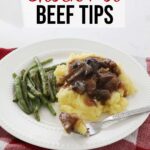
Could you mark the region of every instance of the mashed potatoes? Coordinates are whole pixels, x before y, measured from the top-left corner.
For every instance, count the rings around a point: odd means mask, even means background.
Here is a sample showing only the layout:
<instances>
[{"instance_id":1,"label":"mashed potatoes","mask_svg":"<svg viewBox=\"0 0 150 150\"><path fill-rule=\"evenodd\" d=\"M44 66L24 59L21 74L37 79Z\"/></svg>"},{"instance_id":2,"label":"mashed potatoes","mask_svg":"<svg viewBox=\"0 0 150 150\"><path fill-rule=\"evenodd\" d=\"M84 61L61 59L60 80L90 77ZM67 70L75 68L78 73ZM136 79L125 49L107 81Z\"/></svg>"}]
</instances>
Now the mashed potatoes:
<instances>
[{"instance_id":1,"label":"mashed potatoes","mask_svg":"<svg viewBox=\"0 0 150 150\"><path fill-rule=\"evenodd\" d=\"M60 90L57 95L59 104L60 106L60 108L62 112L73 113L77 114L81 119L86 120L93 121L98 120L101 115L103 111L103 106L99 103L95 104L97 105L90 106L86 105L85 101L89 100L87 99L89 98L85 95L81 95L68 88L64 88L60 89Z\"/></svg>"},{"instance_id":2,"label":"mashed potatoes","mask_svg":"<svg viewBox=\"0 0 150 150\"><path fill-rule=\"evenodd\" d=\"M119 76L120 81L123 83L124 87L124 89L121 88L116 91L113 92L109 100L108 99L105 105L102 105L99 101L95 101L95 103L91 105L87 105L87 101L91 102L87 94L79 94L74 91L69 87L64 88L62 86L57 94L59 105L62 112L73 113L77 114L81 119L88 121L94 121L99 120L103 113L114 114L115 114L122 111L127 107L128 103L127 99L123 96L125 95L128 96L128 95L132 95L135 91L135 89L131 81L120 67L121 72ZM61 84L62 83L64 78L68 73L68 63L75 59L83 59L89 56L96 56L92 54L84 54L76 55L74 54L70 56L66 65L59 65L56 69L54 73L54 74L56 77L57 83Z\"/></svg>"}]
</instances>

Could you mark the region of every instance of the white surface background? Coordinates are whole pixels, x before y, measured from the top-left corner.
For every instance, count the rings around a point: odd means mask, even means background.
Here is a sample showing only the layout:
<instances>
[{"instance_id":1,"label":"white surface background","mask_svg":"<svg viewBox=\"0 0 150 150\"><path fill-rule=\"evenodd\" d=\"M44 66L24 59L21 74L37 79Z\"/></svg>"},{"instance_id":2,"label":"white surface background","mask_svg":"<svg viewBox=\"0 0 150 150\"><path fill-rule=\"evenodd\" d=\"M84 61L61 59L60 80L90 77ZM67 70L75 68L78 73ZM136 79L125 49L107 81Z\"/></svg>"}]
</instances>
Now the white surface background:
<instances>
[{"instance_id":1,"label":"white surface background","mask_svg":"<svg viewBox=\"0 0 150 150\"><path fill-rule=\"evenodd\" d=\"M0 47L21 47L28 44L39 41L44 40L55 38L77 38L90 39L96 41L98 41L102 43L107 44L115 48L125 51L130 54L137 56L150 56L150 0L126 0L126 28L113 28L109 29L103 28L75 28L50 28L52 27L46 28L27 28L23 27L21 20L21 12L18 0L12 0L14 1L6 0L1 0L0 3Z\"/></svg>"}]
</instances>

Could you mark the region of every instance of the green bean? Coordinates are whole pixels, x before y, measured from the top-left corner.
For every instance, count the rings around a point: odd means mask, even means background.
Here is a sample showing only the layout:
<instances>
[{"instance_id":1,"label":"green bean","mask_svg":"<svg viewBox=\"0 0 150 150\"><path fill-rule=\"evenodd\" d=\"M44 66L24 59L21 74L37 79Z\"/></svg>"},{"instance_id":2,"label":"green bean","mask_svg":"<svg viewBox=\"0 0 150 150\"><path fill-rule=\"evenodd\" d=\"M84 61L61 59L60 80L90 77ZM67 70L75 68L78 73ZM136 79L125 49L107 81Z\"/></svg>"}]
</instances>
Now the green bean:
<instances>
[{"instance_id":1,"label":"green bean","mask_svg":"<svg viewBox=\"0 0 150 150\"><path fill-rule=\"evenodd\" d=\"M22 70L21 73L22 78L21 83L22 90L23 96L25 100L27 105L31 112L33 112L32 100L31 102L30 98L32 97L29 97L28 92L26 80L24 81L23 82L23 78L25 71L26 70ZM30 94L30 96L31 96L31 95ZM34 96L34 95L33 94L33 96Z\"/></svg>"},{"instance_id":2,"label":"green bean","mask_svg":"<svg viewBox=\"0 0 150 150\"><path fill-rule=\"evenodd\" d=\"M36 56L34 59L37 64L39 71L42 83L42 87L43 93L45 96L48 95L48 84L47 80L48 82L47 77L45 71L42 66L38 58Z\"/></svg>"},{"instance_id":3,"label":"green bean","mask_svg":"<svg viewBox=\"0 0 150 150\"><path fill-rule=\"evenodd\" d=\"M33 82L34 81L36 89L39 91L43 91L42 90L41 82L39 77L39 73L36 73L32 78Z\"/></svg>"},{"instance_id":4,"label":"green bean","mask_svg":"<svg viewBox=\"0 0 150 150\"><path fill-rule=\"evenodd\" d=\"M53 60L53 58L49 58L43 61L41 61L41 65L43 65L43 66L47 64L52 62ZM32 65L31 68L32 69L38 66L37 65L36 63Z\"/></svg>"},{"instance_id":5,"label":"green bean","mask_svg":"<svg viewBox=\"0 0 150 150\"><path fill-rule=\"evenodd\" d=\"M28 94L26 82L27 81L23 81L23 77L25 72L25 70L22 70L21 73L21 84L23 96L28 106L29 106L28 101L28 97L27 92Z\"/></svg>"},{"instance_id":6,"label":"green bean","mask_svg":"<svg viewBox=\"0 0 150 150\"><path fill-rule=\"evenodd\" d=\"M52 81L52 76L49 72L48 77L48 88L50 96L52 102L55 102L55 96L53 90L52 84L51 79Z\"/></svg>"},{"instance_id":7,"label":"green bean","mask_svg":"<svg viewBox=\"0 0 150 150\"><path fill-rule=\"evenodd\" d=\"M31 69L29 72L31 76L35 74L39 71L38 67Z\"/></svg>"},{"instance_id":8,"label":"green bean","mask_svg":"<svg viewBox=\"0 0 150 150\"><path fill-rule=\"evenodd\" d=\"M43 105L47 105L48 101L42 94L40 97L41 101L43 104Z\"/></svg>"},{"instance_id":9,"label":"green bean","mask_svg":"<svg viewBox=\"0 0 150 150\"><path fill-rule=\"evenodd\" d=\"M55 67L52 66L52 67L43 68L45 69L45 72L54 71L55 70L57 66Z\"/></svg>"},{"instance_id":10,"label":"green bean","mask_svg":"<svg viewBox=\"0 0 150 150\"><path fill-rule=\"evenodd\" d=\"M53 89L55 96L57 93L56 82L56 78L52 72L52 81Z\"/></svg>"},{"instance_id":11,"label":"green bean","mask_svg":"<svg viewBox=\"0 0 150 150\"><path fill-rule=\"evenodd\" d=\"M28 68L25 72L23 77L23 81L25 81L28 74L31 68Z\"/></svg>"},{"instance_id":12,"label":"green bean","mask_svg":"<svg viewBox=\"0 0 150 150\"><path fill-rule=\"evenodd\" d=\"M16 96L15 85L13 85L13 102L18 102L18 100ZM13 75L14 79L17 77L16 73L14 77Z\"/></svg>"},{"instance_id":13,"label":"green bean","mask_svg":"<svg viewBox=\"0 0 150 150\"><path fill-rule=\"evenodd\" d=\"M35 100L36 96L32 94L32 93L28 91L28 93L27 93L29 98L33 100Z\"/></svg>"},{"instance_id":14,"label":"green bean","mask_svg":"<svg viewBox=\"0 0 150 150\"><path fill-rule=\"evenodd\" d=\"M56 113L51 103L43 96L40 97L42 102L48 109L51 113L52 115L56 116Z\"/></svg>"},{"instance_id":15,"label":"green bean","mask_svg":"<svg viewBox=\"0 0 150 150\"><path fill-rule=\"evenodd\" d=\"M14 79L18 76L16 75L18 74L14 73L12 75Z\"/></svg>"},{"instance_id":16,"label":"green bean","mask_svg":"<svg viewBox=\"0 0 150 150\"><path fill-rule=\"evenodd\" d=\"M56 81L55 77L53 73L56 68L58 65L50 66L52 67L43 68L43 66L53 61L52 57L48 59L40 62L38 58L36 56L34 59L34 63L31 65L25 70L23 70L20 72L20 76L19 76L15 73L13 73L13 77L15 81L14 88L14 92L13 90L14 95L13 102L16 102L21 109L23 111L27 114L31 114L32 113L37 121L40 121L40 118L39 111L43 104L49 110L51 114L55 116L56 114L51 102L56 102L56 95L57 91L56 86ZM65 63L61 63L60 65L63 64ZM51 101L50 103L49 98ZM49 78L48 76L49 74Z\"/></svg>"},{"instance_id":17,"label":"green bean","mask_svg":"<svg viewBox=\"0 0 150 150\"><path fill-rule=\"evenodd\" d=\"M41 105L40 99L36 99L34 102L35 106L34 109L34 116L37 121L40 121L39 111L41 107L42 103Z\"/></svg>"},{"instance_id":18,"label":"green bean","mask_svg":"<svg viewBox=\"0 0 150 150\"><path fill-rule=\"evenodd\" d=\"M35 81L34 83L33 77L31 77L30 75L28 76L29 80L34 87L35 88L36 88Z\"/></svg>"},{"instance_id":19,"label":"green bean","mask_svg":"<svg viewBox=\"0 0 150 150\"><path fill-rule=\"evenodd\" d=\"M26 71L27 70L22 69L24 70L21 70L21 74L20 72L21 76L21 80L23 80L23 77Z\"/></svg>"},{"instance_id":20,"label":"green bean","mask_svg":"<svg viewBox=\"0 0 150 150\"><path fill-rule=\"evenodd\" d=\"M15 88L14 86L13 95L13 102L16 103L18 102L18 100L16 96Z\"/></svg>"},{"instance_id":21,"label":"green bean","mask_svg":"<svg viewBox=\"0 0 150 150\"><path fill-rule=\"evenodd\" d=\"M27 114L31 114L31 112L27 109L25 108L21 101L17 101L19 102L17 103L20 109Z\"/></svg>"},{"instance_id":22,"label":"green bean","mask_svg":"<svg viewBox=\"0 0 150 150\"><path fill-rule=\"evenodd\" d=\"M27 106L27 105L23 97L23 95L21 85L21 80L19 76L16 76L15 81L15 85L16 97L18 100L18 104L19 106L25 113L30 114L31 112Z\"/></svg>"},{"instance_id":23,"label":"green bean","mask_svg":"<svg viewBox=\"0 0 150 150\"><path fill-rule=\"evenodd\" d=\"M13 102L16 103L18 102L18 99L13 99Z\"/></svg>"},{"instance_id":24,"label":"green bean","mask_svg":"<svg viewBox=\"0 0 150 150\"><path fill-rule=\"evenodd\" d=\"M37 66L37 64L35 63L29 67L26 71L23 77L24 82L30 70L36 68ZM45 65L52 62L54 60L51 58L49 58L41 62L41 65Z\"/></svg>"},{"instance_id":25,"label":"green bean","mask_svg":"<svg viewBox=\"0 0 150 150\"><path fill-rule=\"evenodd\" d=\"M31 106L30 108L31 104L30 101L28 97L28 92L26 82L25 83L22 79L21 82L21 84L23 96L25 101L27 105L31 112L32 110Z\"/></svg>"},{"instance_id":26,"label":"green bean","mask_svg":"<svg viewBox=\"0 0 150 150\"><path fill-rule=\"evenodd\" d=\"M53 66L45 68L45 70L46 72L53 71L57 68L58 65L65 65L67 63L62 62L64 63L57 64Z\"/></svg>"},{"instance_id":27,"label":"green bean","mask_svg":"<svg viewBox=\"0 0 150 150\"><path fill-rule=\"evenodd\" d=\"M35 109L34 114L35 119L38 121L40 121L40 119L39 110L37 109ZM36 108L37 108L37 107L36 106Z\"/></svg>"},{"instance_id":28,"label":"green bean","mask_svg":"<svg viewBox=\"0 0 150 150\"><path fill-rule=\"evenodd\" d=\"M21 84L23 96L26 101L27 99L28 97L27 92L28 94L27 87L26 83L22 80L21 79ZM28 102L26 102L26 103L27 103Z\"/></svg>"},{"instance_id":29,"label":"green bean","mask_svg":"<svg viewBox=\"0 0 150 150\"><path fill-rule=\"evenodd\" d=\"M32 77L36 74L38 73L39 69L37 68L33 68L35 69L31 69L29 72L30 76ZM46 67L48 68L44 68L45 72L46 72L47 69L48 71L50 67Z\"/></svg>"},{"instance_id":30,"label":"green bean","mask_svg":"<svg viewBox=\"0 0 150 150\"><path fill-rule=\"evenodd\" d=\"M32 69L29 71L29 73L32 77L33 76L37 73L38 73L39 69L37 67ZM45 71L51 67L46 67L48 68L44 68Z\"/></svg>"},{"instance_id":31,"label":"green bean","mask_svg":"<svg viewBox=\"0 0 150 150\"><path fill-rule=\"evenodd\" d=\"M31 81L27 78L27 87L30 89L33 94L33 95L38 96L42 95L40 91L36 90L34 86Z\"/></svg>"},{"instance_id":32,"label":"green bean","mask_svg":"<svg viewBox=\"0 0 150 150\"><path fill-rule=\"evenodd\" d=\"M18 102L18 100L16 96L15 87L13 87L13 102Z\"/></svg>"},{"instance_id":33,"label":"green bean","mask_svg":"<svg viewBox=\"0 0 150 150\"><path fill-rule=\"evenodd\" d=\"M45 72L54 71L58 65L62 65L67 63L62 63L49 67L44 68ZM37 73L38 72L38 68L37 67L32 69L28 72L31 74L31 76Z\"/></svg>"},{"instance_id":34,"label":"green bean","mask_svg":"<svg viewBox=\"0 0 150 150\"><path fill-rule=\"evenodd\" d=\"M52 115L56 116L56 112L53 107L51 103L49 102L47 105L47 107L52 114Z\"/></svg>"},{"instance_id":35,"label":"green bean","mask_svg":"<svg viewBox=\"0 0 150 150\"><path fill-rule=\"evenodd\" d=\"M38 75L38 71L34 72L29 72L30 79L31 77L33 79L36 75L37 73Z\"/></svg>"},{"instance_id":36,"label":"green bean","mask_svg":"<svg viewBox=\"0 0 150 150\"><path fill-rule=\"evenodd\" d=\"M50 72L49 75L49 81L51 85L51 89L53 93L54 97L53 95L54 98L52 99L54 99L53 102L57 101L57 97L56 96L57 92L56 83L56 79L53 72Z\"/></svg>"},{"instance_id":37,"label":"green bean","mask_svg":"<svg viewBox=\"0 0 150 150\"><path fill-rule=\"evenodd\" d=\"M40 121L39 111L42 105L42 103L41 103L39 98L38 98L34 95L31 93L29 93L29 97L33 100L34 98L33 104L34 102L34 113L33 111L34 116L37 121ZM32 82L33 82L35 86L34 87L39 91L41 91L40 86L40 82L38 77L38 73L36 74L32 77Z\"/></svg>"}]
</instances>

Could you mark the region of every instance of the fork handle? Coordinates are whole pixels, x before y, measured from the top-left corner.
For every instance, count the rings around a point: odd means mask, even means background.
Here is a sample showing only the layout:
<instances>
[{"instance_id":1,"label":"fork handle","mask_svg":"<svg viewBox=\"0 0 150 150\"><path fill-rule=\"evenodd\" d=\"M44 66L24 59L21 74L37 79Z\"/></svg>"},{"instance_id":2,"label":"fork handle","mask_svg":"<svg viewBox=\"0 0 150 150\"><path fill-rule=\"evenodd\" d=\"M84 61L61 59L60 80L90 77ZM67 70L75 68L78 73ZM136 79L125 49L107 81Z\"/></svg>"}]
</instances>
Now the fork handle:
<instances>
[{"instance_id":1,"label":"fork handle","mask_svg":"<svg viewBox=\"0 0 150 150\"><path fill-rule=\"evenodd\" d=\"M136 109L124 112L113 115L108 117L103 120L103 124L105 122L111 121L114 121L127 118L128 117L139 115L141 114L150 112L150 106L146 106L148 107L143 107Z\"/></svg>"}]
</instances>

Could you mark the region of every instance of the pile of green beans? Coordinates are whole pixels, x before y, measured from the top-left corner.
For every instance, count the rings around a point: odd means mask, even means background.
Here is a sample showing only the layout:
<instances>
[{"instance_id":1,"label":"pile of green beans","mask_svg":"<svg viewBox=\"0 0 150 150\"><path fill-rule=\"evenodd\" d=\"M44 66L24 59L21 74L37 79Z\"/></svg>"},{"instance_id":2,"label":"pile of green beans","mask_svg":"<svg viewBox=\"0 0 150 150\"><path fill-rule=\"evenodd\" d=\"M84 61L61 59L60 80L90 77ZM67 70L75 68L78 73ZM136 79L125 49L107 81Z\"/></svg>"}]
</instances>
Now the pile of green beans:
<instances>
[{"instance_id":1,"label":"pile of green beans","mask_svg":"<svg viewBox=\"0 0 150 150\"><path fill-rule=\"evenodd\" d=\"M14 97L13 102L17 103L21 110L27 114L33 114L36 120L39 121L40 121L40 117L39 112L41 107L45 106L50 112L52 115L56 116L56 113L53 107L53 104L51 103L57 102L57 96L56 98L57 91L56 80L54 74L54 70L56 69L57 65L45 68L44 66L52 62L54 60L51 58L49 58L43 61L41 61L36 57L34 57L33 62L28 68L21 71L18 75L15 73L13 74L14 82Z\"/></svg>"}]
</instances>

